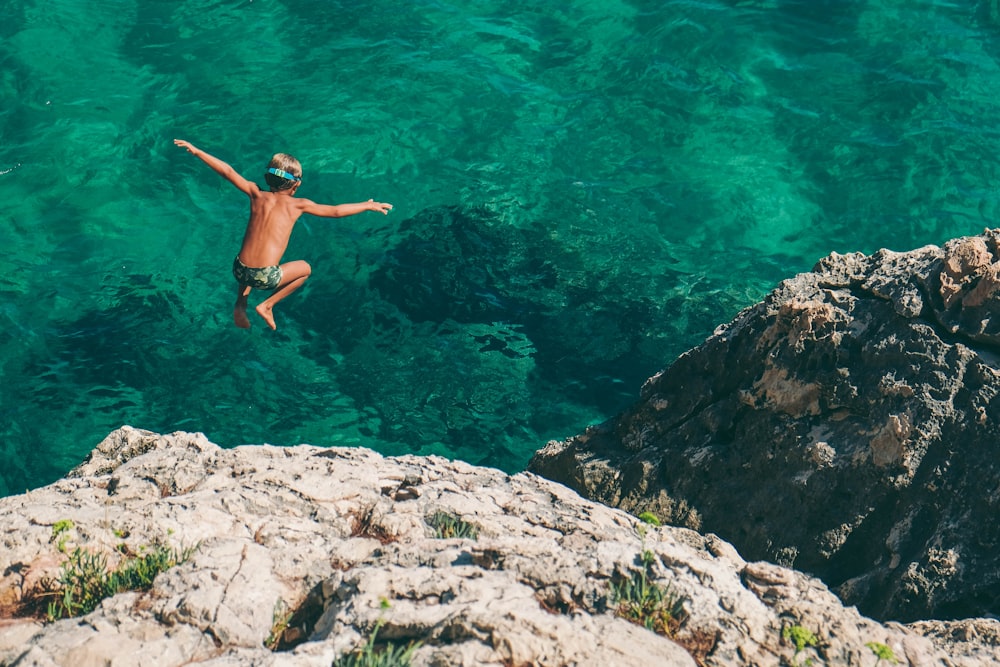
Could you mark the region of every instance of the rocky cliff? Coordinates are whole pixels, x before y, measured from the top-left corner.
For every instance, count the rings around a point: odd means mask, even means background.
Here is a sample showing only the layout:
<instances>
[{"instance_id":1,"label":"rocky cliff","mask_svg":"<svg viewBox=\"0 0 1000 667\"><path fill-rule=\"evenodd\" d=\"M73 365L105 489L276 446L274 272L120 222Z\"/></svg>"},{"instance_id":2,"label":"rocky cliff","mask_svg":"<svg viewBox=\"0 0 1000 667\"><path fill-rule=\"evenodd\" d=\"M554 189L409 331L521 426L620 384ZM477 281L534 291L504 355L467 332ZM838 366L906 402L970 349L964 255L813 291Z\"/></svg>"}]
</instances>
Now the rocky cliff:
<instances>
[{"instance_id":1,"label":"rocky cliff","mask_svg":"<svg viewBox=\"0 0 1000 667\"><path fill-rule=\"evenodd\" d=\"M0 609L0 665L30 666L328 665L366 645L411 652L412 665L786 665L795 664L872 665L888 656L902 665L1000 665L1000 653L991 644L1000 633L995 621L979 620L953 624L880 624L845 606L818 580L775 564L745 561L726 541L688 529L650 525L624 512L583 499L564 486L527 473L513 475L437 458L386 458L365 449L251 446L221 449L199 434L160 435L125 427L109 435L65 480L25 494L0 499ZM163 546L187 553L147 585L106 597L85 615L46 621L43 603L61 599L71 582L72 563L100 563L112 571ZM647 630L626 602L643 590L654 617Z\"/></svg>"},{"instance_id":2,"label":"rocky cliff","mask_svg":"<svg viewBox=\"0 0 1000 667\"><path fill-rule=\"evenodd\" d=\"M882 251L870 256L832 254L811 271L783 282L761 303L747 309L642 387L641 400L624 414L565 442L553 442L537 454L528 469L566 484L590 498L631 511L652 511L668 522L719 534L749 559L782 563L821 577L848 604L880 619L960 618L1000 612L1000 524L996 520L1000 494L1000 355L1000 230L987 230L983 234L903 253Z\"/></svg>"}]
</instances>

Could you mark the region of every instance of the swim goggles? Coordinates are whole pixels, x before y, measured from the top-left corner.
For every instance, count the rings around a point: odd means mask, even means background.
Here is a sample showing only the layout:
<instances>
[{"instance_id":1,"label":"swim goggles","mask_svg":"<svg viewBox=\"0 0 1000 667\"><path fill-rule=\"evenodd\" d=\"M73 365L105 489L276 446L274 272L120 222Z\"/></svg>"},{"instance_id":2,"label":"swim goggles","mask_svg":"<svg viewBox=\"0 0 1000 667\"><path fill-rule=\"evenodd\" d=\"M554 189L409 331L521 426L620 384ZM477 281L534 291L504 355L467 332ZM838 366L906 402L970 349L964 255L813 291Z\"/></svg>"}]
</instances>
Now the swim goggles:
<instances>
[{"instance_id":1,"label":"swim goggles","mask_svg":"<svg viewBox=\"0 0 1000 667\"><path fill-rule=\"evenodd\" d=\"M279 177L296 182L301 181L301 178L283 170L276 168L270 168L266 171L269 173Z\"/></svg>"}]
</instances>

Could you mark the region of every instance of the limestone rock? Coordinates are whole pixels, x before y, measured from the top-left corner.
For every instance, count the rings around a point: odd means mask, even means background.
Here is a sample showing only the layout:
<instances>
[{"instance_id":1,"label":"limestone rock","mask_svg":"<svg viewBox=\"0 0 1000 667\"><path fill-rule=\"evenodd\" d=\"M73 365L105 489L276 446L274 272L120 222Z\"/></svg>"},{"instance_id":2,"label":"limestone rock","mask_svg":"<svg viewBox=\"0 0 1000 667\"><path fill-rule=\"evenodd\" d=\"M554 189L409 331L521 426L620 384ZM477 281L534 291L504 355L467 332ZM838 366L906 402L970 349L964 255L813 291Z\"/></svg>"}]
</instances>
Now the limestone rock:
<instances>
[{"instance_id":1,"label":"limestone rock","mask_svg":"<svg viewBox=\"0 0 1000 667\"><path fill-rule=\"evenodd\" d=\"M1000 655L988 641L999 634L992 621L980 619L972 632L928 626L925 636L912 627L876 622L843 605L818 579L766 562L745 562L726 541L683 528L650 526L625 513L584 499L566 487L529 473L513 475L439 458L386 458L365 449L251 446L221 449L199 434L160 435L123 426L109 436L71 476L45 488L0 500L2 595L18 599L30 567L53 568L66 551L78 547L116 557L158 542L197 548L189 560L160 574L150 590L119 593L85 616L54 622L11 618L0 623L0 665L81 667L140 664L151 667L189 665L328 666L339 656L363 646L371 637L405 646L416 640L413 666L460 665L786 665L811 659L829 664L870 665L875 659L869 644L889 647L901 665L1000 665ZM617 616L611 586L643 573L662 591L671 590L685 620L670 639ZM475 527L477 536L436 538L428 519L439 513ZM815 633L818 643L798 654L783 633L795 625ZM275 633L298 639L287 650L271 651L264 642ZM281 634L275 620L288 620L289 630ZM66 528L53 540L56 522Z\"/></svg>"},{"instance_id":2,"label":"limestone rock","mask_svg":"<svg viewBox=\"0 0 1000 667\"><path fill-rule=\"evenodd\" d=\"M783 282L771 293L644 384L639 402L619 416L566 441L549 443L531 462L528 469L576 489L587 497L634 512L652 511L665 521L719 534L749 559L782 563L817 575L845 600L875 618L902 620L963 618L1000 613L1000 529L996 521L1000 483L1000 356L1000 230L987 230L981 235L901 253L884 250L869 256L831 254L811 271Z\"/></svg>"}]
</instances>

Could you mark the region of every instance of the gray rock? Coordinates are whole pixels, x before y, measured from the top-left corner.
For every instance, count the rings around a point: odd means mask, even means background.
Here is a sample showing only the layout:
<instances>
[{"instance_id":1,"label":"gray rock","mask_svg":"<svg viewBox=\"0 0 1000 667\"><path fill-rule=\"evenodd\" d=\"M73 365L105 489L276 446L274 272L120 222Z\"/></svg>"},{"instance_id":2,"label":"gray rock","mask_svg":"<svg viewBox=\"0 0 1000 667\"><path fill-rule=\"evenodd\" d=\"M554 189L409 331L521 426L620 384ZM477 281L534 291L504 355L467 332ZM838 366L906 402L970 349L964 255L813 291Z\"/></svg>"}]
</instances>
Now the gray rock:
<instances>
[{"instance_id":1,"label":"gray rock","mask_svg":"<svg viewBox=\"0 0 1000 667\"><path fill-rule=\"evenodd\" d=\"M765 562L747 562L722 539L683 528L649 526L626 513L584 499L563 486L528 473L513 475L434 457L385 458L365 449L251 446L221 449L198 434L161 435L125 427L111 434L71 476L45 488L1 499L0 598L14 605L30 584L57 575L63 554L77 547L115 557L159 542L178 547L198 546L189 560L160 574L150 590L119 593L85 616L48 623L24 618L0 622L0 665L81 667L138 664L151 667L188 665L328 666L339 656L363 646L371 636L404 645L417 640L412 665L697 665L773 665L804 664L808 658L828 664L871 665L875 658L867 643L888 645L902 665L1000 665L992 621L979 620L974 633L932 626L922 630L874 621L845 606L817 579ZM684 621L670 639L617 616L610 587L643 571L660 590L671 590L682 605ZM478 538L436 539L427 518L439 511L478 527ZM286 609L300 611L289 620L303 640L289 650L271 651L263 645ZM782 633L795 625L815 633L818 643L798 654ZM73 526L54 540L53 525L70 520Z\"/></svg>"},{"instance_id":2,"label":"gray rock","mask_svg":"<svg viewBox=\"0 0 1000 667\"><path fill-rule=\"evenodd\" d=\"M614 419L566 441L549 443L531 462L528 469L568 485L587 497L634 512L651 511L667 522L721 535L749 559L775 561L819 576L845 600L875 618L907 621L985 616L1000 612L1000 528L998 524L1000 379L1000 230L986 230L982 235L902 253L883 250L871 256L832 254L811 271L783 282L772 293L644 384L639 403Z\"/></svg>"}]
</instances>

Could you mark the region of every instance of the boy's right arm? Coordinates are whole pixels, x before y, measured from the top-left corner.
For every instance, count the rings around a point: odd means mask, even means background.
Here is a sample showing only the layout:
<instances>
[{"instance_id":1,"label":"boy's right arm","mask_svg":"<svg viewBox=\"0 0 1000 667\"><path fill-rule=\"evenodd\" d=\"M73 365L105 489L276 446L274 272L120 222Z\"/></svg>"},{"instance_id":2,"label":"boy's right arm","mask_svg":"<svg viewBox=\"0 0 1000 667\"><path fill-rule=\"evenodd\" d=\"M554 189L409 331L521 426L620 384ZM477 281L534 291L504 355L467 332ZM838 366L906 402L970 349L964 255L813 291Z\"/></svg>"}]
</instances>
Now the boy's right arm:
<instances>
[{"instance_id":1,"label":"boy's right arm","mask_svg":"<svg viewBox=\"0 0 1000 667\"><path fill-rule=\"evenodd\" d=\"M201 160L224 178L233 184L237 189L251 197L255 195L259 190L258 186L254 183L244 178L227 163L199 149L189 142L184 140L174 139L175 145L184 148L189 152Z\"/></svg>"}]
</instances>

